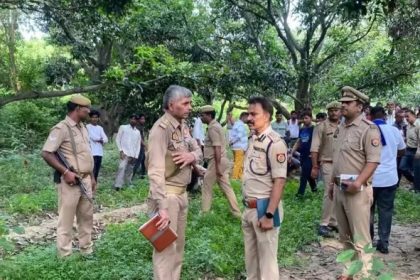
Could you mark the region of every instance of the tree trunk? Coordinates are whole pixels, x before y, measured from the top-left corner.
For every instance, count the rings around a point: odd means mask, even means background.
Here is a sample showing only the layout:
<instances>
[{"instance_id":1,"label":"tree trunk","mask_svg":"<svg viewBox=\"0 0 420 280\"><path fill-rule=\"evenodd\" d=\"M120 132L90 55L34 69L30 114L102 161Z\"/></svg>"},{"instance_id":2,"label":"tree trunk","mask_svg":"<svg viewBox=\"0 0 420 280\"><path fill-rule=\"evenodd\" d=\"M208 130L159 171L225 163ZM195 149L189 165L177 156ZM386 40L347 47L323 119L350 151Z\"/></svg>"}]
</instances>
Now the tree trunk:
<instances>
[{"instance_id":1,"label":"tree trunk","mask_svg":"<svg viewBox=\"0 0 420 280\"><path fill-rule=\"evenodd\" d=\"M309 89L310 85L310 80L307 74L304 74L299 77L298 82L296 97L302 104L299 104L301 103L295 101L295 110L301 110L305 108L306 107L311 107L311 98Z\"/></svg>"},{"instance_id":2,"label":"tree trunk","mask_svg":"<svg viewBox=\"0 0 420 280\"><path fill-rule=\"evenodd\" d=\"M16 10L9 10L9 14L4 25L5 25L6 42L8 50L9 66L9 75L10 85L12 89L16 92L20 91L20 84L18 80L18 72L16 64L15 54L16 50L16 39L17 19L18 15Z\"/></svg>"}]
</instances>

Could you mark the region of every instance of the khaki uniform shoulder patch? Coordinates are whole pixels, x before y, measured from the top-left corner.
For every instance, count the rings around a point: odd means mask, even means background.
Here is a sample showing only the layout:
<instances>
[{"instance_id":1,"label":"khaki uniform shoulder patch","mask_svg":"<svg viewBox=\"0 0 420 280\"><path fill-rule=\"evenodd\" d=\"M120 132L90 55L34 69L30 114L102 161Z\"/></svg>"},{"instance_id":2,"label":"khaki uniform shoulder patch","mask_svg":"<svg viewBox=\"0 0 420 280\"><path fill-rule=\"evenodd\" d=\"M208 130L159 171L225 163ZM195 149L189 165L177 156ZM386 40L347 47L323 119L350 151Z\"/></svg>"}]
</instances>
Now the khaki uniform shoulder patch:
<instances>
[{"instance_id":1,"label":"khaki uniform shoulder patch","mask_svg":"<svg viewBox=\"0 0 420 280\"><path fill-rule=\"evenodd\" d=\"M160 123L159 122L159 127L164 128L162 129L166 129L169 124L169 121L166 119L162 119Z\"/></svg>"},{"instance_id":2,"label":"khaki uniform shoulder patch","mask_svg":"<svg viewBox=\"0 0 420 280\"><path fill-rule=\"evenodd\" d=\"M272 142L273 140L273 144L274 143L278 142L283 139L275 132L273 131L269 133L268 132L267 136Z\"/></svg>"}]
</instances>

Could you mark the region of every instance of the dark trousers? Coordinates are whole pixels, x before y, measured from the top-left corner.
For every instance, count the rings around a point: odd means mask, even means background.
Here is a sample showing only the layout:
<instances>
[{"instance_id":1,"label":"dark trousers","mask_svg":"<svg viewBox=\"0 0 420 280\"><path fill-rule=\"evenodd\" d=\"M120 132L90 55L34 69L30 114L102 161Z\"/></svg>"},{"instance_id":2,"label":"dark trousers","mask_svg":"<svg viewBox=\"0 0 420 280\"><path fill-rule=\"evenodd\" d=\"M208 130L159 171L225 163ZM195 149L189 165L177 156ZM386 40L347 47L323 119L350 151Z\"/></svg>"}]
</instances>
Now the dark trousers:
<instances>
[{"instance_id":1,"label":"dark trousers","mask_svg":"<svg viewBox=\"0 0 420 280\"><path fill-rule=\"evenodd\" d=\"M398 181L397 186L399 186L402 175L402 172L400 168L400 165L402 157L397 157L396 162L397 160L397 164L396 167L397 165Z\"/></svg>"},{"instance_id":2,"label":"dark trousers","mask_svg":"<svg viewBox=\"0 0 420 280\"><path fill-rule=\"evenodd\" d=\"M414 173L414 188L416 191L420 191L420 158L416 158L418 159L414 159L413 167Z\"/></svg>"},{"instance_id":3,"label":"dark trousers","mask_svg":"<svg viewBox=\"0 0 420 280\"><path fill-rule=\"evenodd\" d=\"M386 187L380 188L382 187L373 188L373 195L374 199L371 207L370 230L370 234L373 241L374 235L374 227L375 209L377 206L378 212L378 235L379 237L378 244L383 247L388 248L390 232L391 232L392 218L394 206L394 201L397 189L397 185Z\"/></svg>"},{"instance_id":4,"label":"dark trousers","mask_svg":"<svg viewBox=\"0 0 420 280\"><path fill-rule=\"evenodd\" d=\"M311 174L312 164L311 158L307 157L301 157L300 161L301 165L301 169L300 184L298 192L298 195L304 195L307 183L308 183L308 181L312 191L316 191L316 182L315 180L311 178Z\"/></svg>"},{"instance_id":5,"label":"dark trousers","mask_svg":"<svg viewBox=\"0 0 420 280\"><path fill-rule=\"evenodd\" d=\"M102 156L93 156L94 162L94 167L93 172L95 179L96 182L98 177L98 176L100 168L101 168L102 158Z\"/></svg>"},{"instance_id":6,"label":"dark trousers","mask_svg":"<svg viewBox=\"0 0 420 280\"><path fill-rule=\"evenodd\" d=\"M409 182L413 183L414 179L413 172L413 166L414 156L416 152L417 149L415 148L411 148L407 147L407 148L404 155L401 159L400 165L399 167L402 173L406 178Z\"/></svg>"},{"instance_id":7,"label":"dark trousers","mask_svg":"<svg viewBox=\"0 0 420 280\"><path fill-rule=\"evenodd\" d=\"M143 176L146 174L145 159L145 149L142 147L140 151L139 155L134 165L133 170L133 178L137 172L137 171L140 167L140 175Z\"/></svg>"}]
</instances>

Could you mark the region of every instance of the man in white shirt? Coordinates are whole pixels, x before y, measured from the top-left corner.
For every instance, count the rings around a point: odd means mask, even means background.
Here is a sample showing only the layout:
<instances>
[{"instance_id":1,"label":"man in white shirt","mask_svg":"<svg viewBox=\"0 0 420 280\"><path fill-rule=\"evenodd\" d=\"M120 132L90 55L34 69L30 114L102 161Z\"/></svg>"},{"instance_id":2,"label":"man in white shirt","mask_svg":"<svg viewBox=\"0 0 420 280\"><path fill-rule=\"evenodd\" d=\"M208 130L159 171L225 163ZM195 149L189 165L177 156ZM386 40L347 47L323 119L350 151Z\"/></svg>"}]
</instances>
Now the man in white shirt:
<instances>
[{"instance_id":1,"label":"man in white shirt","mask_svg":"<svg viewBox=\"0 0 420 280\"><path fill-rule=\"evenodd\" d=\"M100 113L95 110L91 110L89 114L90 118L90 124L86 125L88 131L90 142L91 150L94 161L94 167L93 172L96 182L98 182L98 176L102 161L103 153L103 145L108 142L108 139L102 127L103 126L98 125L100 118Z\"/></svg>"},{"instance_id":2,"label":"man in white shirt","mask_svg":"<svg viewBox=\"0 0 420 280\"><path fill-rule=\"evenodd\" d=\"M403 138L397 128L386 123L386 114L384 108L380 107L373 107L370 113L373 122L379 127L381 134L382 147L380 164L374 173L372 183L374 200L371 209L370 233L373 241L374 233L374 222L375 206L378 210L378 233L379 237L376 248L379 251L384 254L388 254L389 236L390 236L395 195L398 185L398 176L396 160L397 156L404 153L406 146Z\"/></svg>"},{"instance_id":3,"label":"man in white shirt","mask_svg":"<svg viewBox=\"0 0 420 280\"><path fill-rule=\"evenodd\" d=\"M299 136L300 127L299 124L298 116L296 111L292 111L291 114L291 118L288 122L288 129L290 133L290 140L289 147L293 147L297 140L298 140Z\"/></svg>"},{"instance_id":4,"label":"man in white shirt","mask_svg":"<svg viewBox=\"0 0 420 280\"><path fill-rule=\"evenodd\" d=\"M233 151L234 159L234 165L232 175L232 179L242 179L244 157L248 144L248 131L245 123L248 117L248 112L242 112L238 121L235 122L231 130L230 135L230 145Z\"/></svg>"},{"instance_id":5,"label":"man in white shirt","mask_svg":"<svg viewBox=\"0 0 420 280\"><path fill-rule=\"evenodd\" d=\"M395 102L391 101L389 101L386 106L387 108L386 119L386 123L390 125L393 125L395 121Z\"/></svg>"},{"instance_id":6,"label":"man in white shirt","mask_svg":"<svg viewBox=\"0 0 420 280\"><path fill-rule=\"evenodd\" d=\"M203 129L203 125L200 117L196 117L195 116L194 121L195 119L192 134L193 138L197 141L198 145L203 149L204 143L204 139L205 137Z\"/></svg>"},{"instance_id":7,"label":"man in white shirt","mask_svg":"<svg viewBox=\"0 0 420 280\"><path fill-rule=\"evenodd\" d=\"M120 125L116 139L116 144L120 153L120 160L115 182L114 187L117 191L121 189L124 184L130 185L133 173L133 168L136 160L139 154L141 147L141 135L139 131L136 127L139 117L134 114L130 116L129 125Z\"/></svg>"}]
</instances>

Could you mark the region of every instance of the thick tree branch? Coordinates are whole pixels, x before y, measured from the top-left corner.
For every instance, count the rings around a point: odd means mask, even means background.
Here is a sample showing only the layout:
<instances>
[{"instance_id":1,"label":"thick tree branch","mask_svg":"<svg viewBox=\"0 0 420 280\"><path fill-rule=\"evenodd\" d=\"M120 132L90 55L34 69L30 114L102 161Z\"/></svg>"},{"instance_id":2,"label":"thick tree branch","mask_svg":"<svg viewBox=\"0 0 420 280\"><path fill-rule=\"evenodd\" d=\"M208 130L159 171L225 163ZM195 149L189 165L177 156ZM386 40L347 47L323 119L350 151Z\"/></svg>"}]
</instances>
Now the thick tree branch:
<instances>
[{"instance_id":1,"label":"thick tree branch","mask_svg":"<svg viewBox=\"0 0 420 280\"><path fill-rule=\"evenodd\" d=\"M0 107L12 102L31 99L36 99L56 97L66 96L79 93L96 92L107 84L103 83L101 84L89 85L89 86L73 88L71 89L59 91L39 91L33 90L20 92L14 95L8 95L0 98Z\"/></svg>"}]
</instances>

